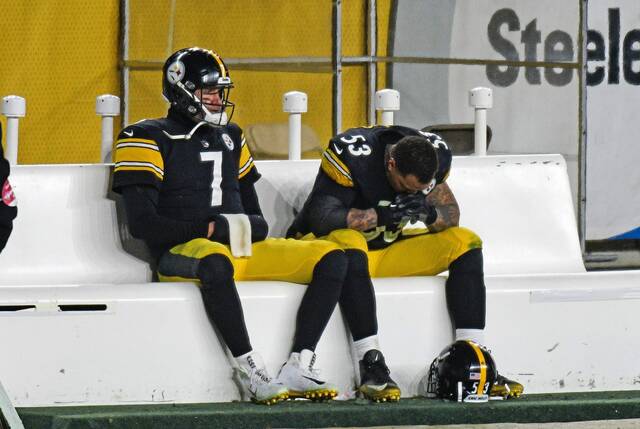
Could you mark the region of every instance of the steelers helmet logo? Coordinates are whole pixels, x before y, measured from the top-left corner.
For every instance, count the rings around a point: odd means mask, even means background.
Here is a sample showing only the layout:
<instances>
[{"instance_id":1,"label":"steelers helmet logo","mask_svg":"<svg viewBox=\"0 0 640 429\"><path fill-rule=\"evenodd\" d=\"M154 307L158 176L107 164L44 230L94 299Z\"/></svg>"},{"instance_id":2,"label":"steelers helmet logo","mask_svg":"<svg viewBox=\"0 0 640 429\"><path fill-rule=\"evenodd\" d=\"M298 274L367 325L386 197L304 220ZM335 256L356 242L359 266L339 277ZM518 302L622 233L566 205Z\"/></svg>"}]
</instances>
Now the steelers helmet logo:
<instances>
[{"instance_id":1,"label":"steelers helmet logo","mask_svg":"<svg viewBox=\"0 0 640 429\"><path fill-rule=\"evenodd\" d=\"M172 63L167 69L167 79L171 84L175 84L179 82L184 78L185 72L185 68L184 63L178 60Z\"/></svg>"},{"instance_id":2,"label":"steelers helmet logo","mask_svg":"<svg viewBox=\"0 0 640 429\"><path fill-rule=\"evenodd\" d=\"M228 134L224 133L222 136L223 141L229 150L233 150L234 148L234 143L230 136Z\"/></svg>"}]
</instances>

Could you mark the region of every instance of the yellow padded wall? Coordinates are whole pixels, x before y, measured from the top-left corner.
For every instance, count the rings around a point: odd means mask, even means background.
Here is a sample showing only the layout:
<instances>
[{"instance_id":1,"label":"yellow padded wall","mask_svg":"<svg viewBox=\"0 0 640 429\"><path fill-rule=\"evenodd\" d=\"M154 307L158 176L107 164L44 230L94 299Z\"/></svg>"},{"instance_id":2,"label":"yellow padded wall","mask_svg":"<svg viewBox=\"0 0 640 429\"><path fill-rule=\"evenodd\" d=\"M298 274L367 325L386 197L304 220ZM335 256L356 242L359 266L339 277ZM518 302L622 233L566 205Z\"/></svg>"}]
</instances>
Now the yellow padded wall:
<instances>
[{"instance_id":1,"label":"yellow padded wall","mask_svg":"<svg viewBox=\"0 0 640 429\"><path fill-rule=\"evenodd\" d=\"M132 2L130 9L131 23L129 61L144 61L157 67L172 52L180 48L195 45L215 50L225 59L299 57L330 58L332 54L332 1L311 0L267 2L260 0L225 0L210 2L179 0L169 1L160 4L148 0ZM230 97L237 105L233 120L244 128L257 124L287 122L287 115L282 112L282 96L286 91L296 90L306 92L309 98L308 113L303 115L303 123L312 128L321 144L325 144L332 135L332 77L330 63L321 65L291 66L271 66L259 71L240 65L229 65L230 73L235 85ZM166 107L161 98L161 71L133 70L130 78L129 122L165 115ZM343 122L347 127L366 124L367 98L366 67L350 66L343 69ZM366 2L359 0L343 1L343 55L358 56L366 54ZM149 10L153 10L153 19L149 19Z\"/></svg>"},{"instance_id":2,"label":"yellow padded wall","mask_svg":"<svg viewBox=\"0 0 640 429\"><path fill-rule=\"evenodd\" d=\"M100 162L100 119L95 113L95 97L107 93L120 95L118 64L119 0L40 0L36 3L28 0L2 0L0 23L3 33L3 41L0 45L0 54L3 60L0 82L0 96L15 94L26 98L27 116L20 120L19 163L67 163Z\"/></svg>"},{"instance_id":3,"label":"yellow padded wall","mask_svg":"<svg viewBox=\"0 0 640 429\"><path fill-rule=\"evenodd\" d=\"M103 93L121 94L118 64L119 0L40 0L35 8L30 0L4 0L0 22L4 31L4 40L0 49L5 59L0 80L0 96L16 94L27 99L27 117L20 121L19 163L58 163L99 162L100 120L94 109L95 97ZM130 0L129 60L148 62L146 70L132 70L130 77L129 122L163 115L166 110L161 91L159 66L168 54L181 47L195 45L216 49L225 58L240 59L244 58L301 57L330 58L332 51L332 1L307 0L268 2L261 0L221 0L206 2L191 0ZM270 66L259 72L250 66L234 65L230 69L237 86L231 94L238 107L234 119L244 127L261 123L284 123L288 120L281 108L281 95L290 89L309 93L309 112L303 116L303 122L314 130L320 142L325 143L331 136L332 81L330 63L308 66ZM343 74L343 128L366 123L366 66L345 66ZM343 0L342 5L343 55L358 56L367 54L366 24L367 20L366 0ZM378 56L386 56L387 32L391 0L378 0ZM378 89L385 87L385 64L378 65ZM116 132L121 122L116 119Z\"/></svg>"}]
</instances>

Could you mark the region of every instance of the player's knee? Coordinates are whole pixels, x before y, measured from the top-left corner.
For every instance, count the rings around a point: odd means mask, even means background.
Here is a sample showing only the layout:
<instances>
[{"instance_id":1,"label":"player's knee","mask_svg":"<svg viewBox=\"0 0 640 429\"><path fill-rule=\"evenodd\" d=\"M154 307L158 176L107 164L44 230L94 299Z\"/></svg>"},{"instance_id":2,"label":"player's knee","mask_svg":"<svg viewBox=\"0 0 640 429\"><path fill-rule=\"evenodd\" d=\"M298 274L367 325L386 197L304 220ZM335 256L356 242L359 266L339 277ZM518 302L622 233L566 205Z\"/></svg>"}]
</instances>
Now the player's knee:
<instances>
[{"instance_id":1,"label":"player's knee","mask_svg":"<svg viewBox=\"0 0 640 429\"><path fill-rule=\"evenodd\" d=\"M361 250L353 249L346 249L345 254L347 258L348 264L348 275L351 276L364 277L369 275L368 258L367 253Z\"/></svg>"},{"instance_id":2,"label":"player's knee","mask_svg":"<svg viewBox=\"0 0 640 429\"><path fill-rule=\"evenodd\" d=\"M200 259L213 254L220 254L228 257L232 257L228 249L224 244L204 238L197 238L172 248L172 252L184 256Z\"/></svg>"},{"instance_id":3,"label":"player's knee","mask_svg":"<svg viewBox=\"0 0 640 429\"><path fill-rule=\"evenodd\" d=\"M212 254L205 257L199 261L197 271L198 277L201 281L203 288L212 287L213 285L226 283L230 280L233 280L234 269L232 263L227 256L220 254Z\"/></svg>"},{"instance_id":4,"label":"player's knee","mask_svg":"<svg viewBox=\"0 0 640 429\"><path fill-rule=\"evenodd\" d=\"M317 278L318 277L334 280L339 280L338 284L342 284L346 276L348 265L347 257L344 251L337 249L331 251L323 256L315 266L313 275Z\"/></svg>"},{"instance_id":5,"label":"player's knee","mask_svg":"<svg viewBox=\"0 0 640 429\"><path fill-rule=\"evenodd\" d=\"M338 244L342 249L356 249L366 251L368 247L367 242L364 236L358 231L351 229L339 229L331 232L327 237L328 240Z\"/></svg>"},{"instance_id":6,"label":"player's knee","mask_svg":"<svg viewBox=\"0 0 640 429\"><path fill-rule=\"evenodd\" d=\"M455 233L456 237L461 243L461 248L465 251L473 249L482 249L482 240L476 233L469 229L461 227L457 227Z\"/></svg>"},{"instance_id":7,"label":"player's knee","mask_svg":"<svg viewBox=\"0 0 640 429\"><path fill-rule=\"evenodd\" d=\"M464 253L452 262L449 267L450 273L477 273L481 275L483 274L483 256L481 248L474 248Z\"/></svg>"}]
</instances>

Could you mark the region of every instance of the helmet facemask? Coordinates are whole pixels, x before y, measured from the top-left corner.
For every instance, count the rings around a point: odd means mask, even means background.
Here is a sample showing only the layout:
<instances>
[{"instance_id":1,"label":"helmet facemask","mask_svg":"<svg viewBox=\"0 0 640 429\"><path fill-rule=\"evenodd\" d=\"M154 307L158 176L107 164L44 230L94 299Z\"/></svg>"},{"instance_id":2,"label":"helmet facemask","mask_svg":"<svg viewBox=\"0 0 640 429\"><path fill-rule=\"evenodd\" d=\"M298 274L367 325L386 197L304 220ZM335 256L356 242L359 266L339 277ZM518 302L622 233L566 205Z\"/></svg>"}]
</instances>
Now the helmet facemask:
<instances>
[{"instance_id":1,"label":"helmet facemask","mask_svg":"<svg viewBox=\"0 0 640 429\"><path fill-rule=\"evenodd\" d=\"M203 87L202 90L215 89L219 90L220 103L219 110L215 111L209 110L203 101L203 97L196 94L197 90L192 82L188 81L184 84L178 81L175 86L176 91L182 93L172 104L176 105L196 121L203 121L216 126L224 126L230 121L236 105L228 100L229 96L230 90L233 87L229 78L218 78L222 82L214 86ZM195 87L190 91L189 86Z\"/></svg>"}]
</instances>

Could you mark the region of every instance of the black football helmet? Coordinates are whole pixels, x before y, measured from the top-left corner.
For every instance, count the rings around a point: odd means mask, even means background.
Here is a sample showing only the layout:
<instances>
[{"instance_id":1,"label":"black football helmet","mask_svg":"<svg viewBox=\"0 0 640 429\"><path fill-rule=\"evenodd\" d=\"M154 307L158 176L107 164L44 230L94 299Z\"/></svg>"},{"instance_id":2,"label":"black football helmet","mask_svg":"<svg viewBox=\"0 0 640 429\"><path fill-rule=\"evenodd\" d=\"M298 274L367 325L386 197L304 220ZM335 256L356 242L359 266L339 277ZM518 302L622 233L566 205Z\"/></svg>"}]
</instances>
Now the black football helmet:
<instances>
[{"instance_id":1,"label":"black football helmet","mask_svg":"<svg viewBox=\"0 0 640 429\"><path fill-rule=\"evenodd\" d=\"M436 184L443 183L447 179L450 172L452 161L452 153L445 141L438 134L422 131L418 131L430 141L436 150L438 161L438 169L435 175Z\"/></svg>"},{"instance_id":2,"label":"black football helmet","mask_svg":"<svg viewBox=\"0 0 640 429\"><path fill-rule=\"evenodd\" d=\"M229 93L233 85L228 70L219 55L215 52L197 47L192 47L179 50L172 54L166 61L163 67L163 95L171 104L175 108L197 122L203 121L216 125L225 125L232 117L235 105L229 101ZM196 89L210 88L219 89L222 102L219 112L210 112L196 95Z\"/></svg>"},{"instance_id":3,"label":"black football helmet","mask_svg":"<svg viewBox=\"0 0 640 429\"><path fill-rule=\"evenodd\" d=\"M427 397L446 399L461 402L488 402L491 388L497 377L497 371L495 363L488 350L471 341L457 341L445 348L435 359L430 366L425 390Z\"/></svg>"}]
</instances>

